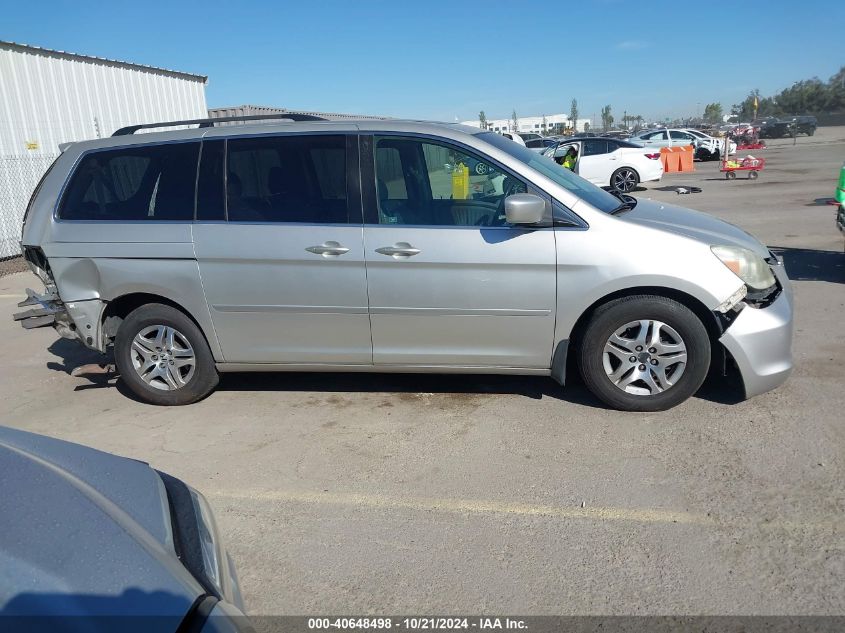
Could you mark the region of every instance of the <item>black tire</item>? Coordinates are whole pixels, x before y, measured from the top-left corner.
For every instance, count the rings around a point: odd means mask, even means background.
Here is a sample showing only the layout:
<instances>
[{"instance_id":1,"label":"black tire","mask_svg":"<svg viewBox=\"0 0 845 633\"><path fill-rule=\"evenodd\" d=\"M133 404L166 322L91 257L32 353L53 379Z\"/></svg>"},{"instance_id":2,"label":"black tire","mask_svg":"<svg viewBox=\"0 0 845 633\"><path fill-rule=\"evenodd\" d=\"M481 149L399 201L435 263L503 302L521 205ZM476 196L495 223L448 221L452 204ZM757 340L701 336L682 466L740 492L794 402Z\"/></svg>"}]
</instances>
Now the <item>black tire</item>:
<instances>
[{"instance_id":1,"label":"black tire","mask_svg":"<svg viewBox=\"0 0 845 633\"><path fill-rule=\"evenodd\" d=\"M758 177L758 172L754 171L750 171L748 175L748 179L752 180L756 180Z\"/></svg>"},{"instance_id":2,"label":"black tire","mask_svg":"<svg viewBox=\"0 0 845 633\"><path fill-rule=\"evenodd\" d=\"M809 136L813 136L815 132L815 129L811 129L807 131L807 135Z\"/></svg>"},{"instance_id":3,"label":"black tire","mask_svg":"<svg viewBox=\"0 0 845 633\"><path fill-rule=\"evenodd\" d=\"M720 151L719 149L716 149L711 156L712 159L717 161L720 160L721 156Z\"/></svg>"},{"instance_id":4,"label":"black tire","mask_svg":"<svg viewBox=\"0 0 845 633\"><path fill-rule=\"evenodd\" d=\"M603 305L597 309L583 332L578 351L578 364L585 383L592 393L606 404L616 409L627 411L662 411L675 406L686 400L700 388L706 377L710 366L711 350L710 340L706 329L698 317L687 307L676 301L665 297L652 295L636 295L618 299ZM642 395L627 392L612 382L604 363L604 349L611 336L627 324L642 320L652 320L662 322L678 334L686 348L687 361L677 382L657 393ZM647 371L658 383L657 376L651 369L650 359L635 361L645 363L638 368L648 367ZM666 374L681 369L677 366L665 370ZM638 381L634 381L631 386L635 388Z\"/></svg>"},{"instance_id":5,"label":"black tire","mask_svg":"<svg viewBox=\"0 0 845 633\"><path fill-rule=\"evenodd\" d=\"M732 180L736 178L736 173L733 171L727 171L725 175L727 179Z\"/></svg>"},{"instance_id":6,"label":"black tire","mask_svg":"<svg viewBox=\"0 0 845 633\"><path fill-rule=\"evenodd\" d=\"M213 391L219 380L213 357L205 338L195 323L181 311L168 305L154 303L142 306L131 312L121 324L116 335L114 349L115 362L122 382L133 394L146 403L168 406L184 405L198 401ZM158 388L153 384L167 384L163 378L155 379L150 383L144 381L135 366L135 361L143 363L143 357L133 349L133 343L139 334L156 326L175 329L180 346L191 350L193 354L193 368L175 369L180 372L185 371L184 384L168 390ZM168 357L152 356L157 360L153 365ZM165 349L165 354L170 354L176 359L171 350ZM159 367L165 367L166 363L162 363Z\"/></svg>"},{"instance_id":7,"label":"black tire","mask_svg":"<svg viewBox=\"0 0 845 633\"><path fill-rule=\"evenodd\" d=\"M628 193L636 188L640 181L639 174L633 168L627 167L622 167L613 172L610 179L610 184L612 188L622 193Z\"/></svg>"},{"instance_id":8,"label":"black tire","mask_svg":"<svg viewBox=\"0 0 845 633\"><path fill-rule=\"evenodd\" d=\"M696 150L695 157L699 160L703 162L710 160L712 156L711 152L705 148L701 147Z\"/></svg>"}]
</instances>

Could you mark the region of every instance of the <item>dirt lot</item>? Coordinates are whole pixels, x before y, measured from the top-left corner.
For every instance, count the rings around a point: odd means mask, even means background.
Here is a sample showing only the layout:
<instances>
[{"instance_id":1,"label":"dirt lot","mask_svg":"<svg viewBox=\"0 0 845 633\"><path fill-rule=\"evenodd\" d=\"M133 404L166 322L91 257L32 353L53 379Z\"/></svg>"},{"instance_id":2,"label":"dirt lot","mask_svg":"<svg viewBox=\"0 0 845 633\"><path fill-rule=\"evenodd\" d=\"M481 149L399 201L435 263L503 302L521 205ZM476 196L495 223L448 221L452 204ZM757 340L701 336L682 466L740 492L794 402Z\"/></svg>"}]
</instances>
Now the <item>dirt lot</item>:
<instances>
[{"instance_id":1,"label":"dirt lot","mask_svg":"<svg viewBox=\"0 0 845 633\"><path fill-rule=\"evenodd\" d=\"M248 610L254 614L396 613L647 614L845 614L845 416L845 254L825 198L832 196L845 152L845 128L823 128L812 138L776 141L760 154L770 162L758 181L724 181L716 163L697 164L695 174L669 176L637 194L710 211L752 232L783 251L796 293L795 373L779 390L738 404L725 389L711 385L687 403L665 414L623 414L606 410L577 383L562 390L548 379L479 376L225 375L219 391L197 405L176 409L150 407L130 400L111 382L70 377L69 370L92 357L47 329L25 333L8 318L33 276L19 273L0 278L2 423L142 459L191 483L210 498L241 575ZM703 187L703 193L679 197L673 187L688 184Z\"/></svg>"}]
</instances>

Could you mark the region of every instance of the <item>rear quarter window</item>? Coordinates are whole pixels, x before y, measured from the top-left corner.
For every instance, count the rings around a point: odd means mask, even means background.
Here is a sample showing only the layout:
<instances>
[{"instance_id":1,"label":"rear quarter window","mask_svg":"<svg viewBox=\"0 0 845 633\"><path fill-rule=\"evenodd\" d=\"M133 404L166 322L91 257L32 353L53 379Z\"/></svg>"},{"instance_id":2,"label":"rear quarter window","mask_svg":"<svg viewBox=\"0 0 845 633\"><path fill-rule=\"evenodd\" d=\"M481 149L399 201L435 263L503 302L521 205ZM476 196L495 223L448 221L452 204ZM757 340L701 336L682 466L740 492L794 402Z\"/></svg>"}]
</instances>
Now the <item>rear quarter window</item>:
<instances>
[{"instance_id":1,"label":"rear quarter window","mask_svg":"<svg viewBox=\"0 0 845 633\"><path fill-rule=\"evenodd\" d=\"M92 152L82 157L63 196L58 215L61 220L126 221L192 221L194 217L194 200L199 149L199 142L141 146Z\"/></svg>"}]
</instances>

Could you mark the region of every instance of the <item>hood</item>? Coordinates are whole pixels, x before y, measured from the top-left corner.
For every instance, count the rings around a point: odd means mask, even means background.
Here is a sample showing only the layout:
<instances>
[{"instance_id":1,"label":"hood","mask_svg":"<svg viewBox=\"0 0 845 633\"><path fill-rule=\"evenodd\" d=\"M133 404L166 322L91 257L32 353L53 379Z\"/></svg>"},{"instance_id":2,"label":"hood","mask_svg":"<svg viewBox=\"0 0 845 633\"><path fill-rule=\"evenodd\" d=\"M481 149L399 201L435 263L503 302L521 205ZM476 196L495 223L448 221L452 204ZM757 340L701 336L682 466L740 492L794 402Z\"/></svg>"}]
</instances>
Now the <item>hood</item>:
<instances>
[{"instance_id":1,"label":"hood","mask_svg":"<svg viewBox=\"0 0 845 633\"><path fill-rule=\"evenodd\" d=\"M729 245L738 246L752 251L764 258L769 257L769 251L760 241L738 227L708 214L681 207L639 198L635 209L618 216L621 220L648 227L666 231L712 245Z\"/></svg>"},{"instance_id":2,"label":"hood","mask_svg":"<svg viewBox=\"0 0 845 633\"><path fill-rule=\"evenodd\" d=\"M0 469L4 489L0 501L0 615L153 615L183 617L202 590L178 560L173 549L169 510L162 480L147 464L47 437L0 426Z\"/></svg>"}]
</instances>

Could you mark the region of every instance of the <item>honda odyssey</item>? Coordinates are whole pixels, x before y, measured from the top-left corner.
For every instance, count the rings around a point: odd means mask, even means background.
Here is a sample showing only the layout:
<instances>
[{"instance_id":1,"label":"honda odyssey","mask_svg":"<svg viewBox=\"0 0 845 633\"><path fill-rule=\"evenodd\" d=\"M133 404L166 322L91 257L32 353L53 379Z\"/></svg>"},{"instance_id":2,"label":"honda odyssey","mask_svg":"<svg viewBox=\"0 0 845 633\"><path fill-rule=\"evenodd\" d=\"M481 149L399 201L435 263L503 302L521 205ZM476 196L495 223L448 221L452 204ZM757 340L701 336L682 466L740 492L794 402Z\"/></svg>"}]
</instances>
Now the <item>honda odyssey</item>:
<instances>
[{"instance_id":1,"label":"honda odyssey","mask_svg":"<svg viewBox=\"0 0 845 633\"><path fill-rule=\"evenodd\" d=\"M782 264L764 245L741 229L703 213L604 191L545 157L498 134L450 124L391 120L325 121L289 114L272 124L213 126L214 120L135 125L106 138L67 145L34 192L23 225L22 251L45 291L30 291L17 318L25 328L48 326L94 350L113 353L120 379L140 400L161 405L180 405L200 400L214 389L222 371L331 371L488 373L550 376L563 385L570 357L593 393L612 408L641 411L663 410L684 401L699 389L711 366L720 371L734 368L747 398L781 385L791 371L792 293ZM182 127L150 133L148 128Z\"/></svg>"}]
</instances>

